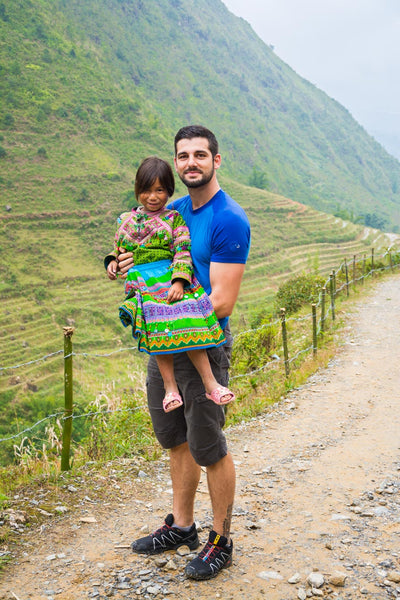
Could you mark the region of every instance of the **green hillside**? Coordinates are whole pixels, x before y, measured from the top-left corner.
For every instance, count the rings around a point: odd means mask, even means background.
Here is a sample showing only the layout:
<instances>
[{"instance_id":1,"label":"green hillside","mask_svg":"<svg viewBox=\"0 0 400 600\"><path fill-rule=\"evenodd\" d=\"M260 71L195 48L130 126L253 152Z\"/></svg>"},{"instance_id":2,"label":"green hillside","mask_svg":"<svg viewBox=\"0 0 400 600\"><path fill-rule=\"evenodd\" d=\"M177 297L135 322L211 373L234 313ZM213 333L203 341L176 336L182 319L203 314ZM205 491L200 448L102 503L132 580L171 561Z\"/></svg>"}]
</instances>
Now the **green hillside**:
<instances>
[{"instance_id":1,"label":"green hillside","mask_svg":"<svg viewBox=\"0 0 400 600\"><path fill-rule=\"evenodd\" d=\"M0 102L2 189L4 201L17 211L52 209L87 202L99 207L108 197L120 202L132 178L134 167L143 155L156 152L170 158L172 135L179 126L192 122L207 123L221 141L226 174L245 184L259 172L268 189L328 212L347 210L357 216L367 214L390 230L400 225L400 163L384 151L352 118L346 109L296 74L263 43L245 21L231 14L220 0L23 0L0 3Z\"/></svg>"}]
</instances>

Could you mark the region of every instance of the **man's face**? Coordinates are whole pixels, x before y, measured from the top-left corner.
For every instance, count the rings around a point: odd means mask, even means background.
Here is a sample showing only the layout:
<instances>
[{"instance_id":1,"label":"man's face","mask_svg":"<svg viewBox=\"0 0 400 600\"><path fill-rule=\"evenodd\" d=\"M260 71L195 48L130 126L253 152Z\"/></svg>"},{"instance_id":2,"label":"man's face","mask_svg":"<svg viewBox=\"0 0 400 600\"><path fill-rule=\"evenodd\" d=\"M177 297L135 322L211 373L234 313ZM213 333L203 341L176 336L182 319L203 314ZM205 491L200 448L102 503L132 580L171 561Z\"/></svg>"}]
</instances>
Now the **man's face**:
<instances>
[{"instance_id":1,"label":"man's face","mask_svg":"<svg viewBox=\"0 0 400 600\"><path fill-rule=\"evenodd\" d=\"M219 168L221 159L219 153L213 158L206 138L197 137L190 139L182 139L177 144L176 155L174 161L176 172L184 184L189 188L198 188L207 185L213 178L215 173L215 169Z\"/></svg>"}]
</instances>

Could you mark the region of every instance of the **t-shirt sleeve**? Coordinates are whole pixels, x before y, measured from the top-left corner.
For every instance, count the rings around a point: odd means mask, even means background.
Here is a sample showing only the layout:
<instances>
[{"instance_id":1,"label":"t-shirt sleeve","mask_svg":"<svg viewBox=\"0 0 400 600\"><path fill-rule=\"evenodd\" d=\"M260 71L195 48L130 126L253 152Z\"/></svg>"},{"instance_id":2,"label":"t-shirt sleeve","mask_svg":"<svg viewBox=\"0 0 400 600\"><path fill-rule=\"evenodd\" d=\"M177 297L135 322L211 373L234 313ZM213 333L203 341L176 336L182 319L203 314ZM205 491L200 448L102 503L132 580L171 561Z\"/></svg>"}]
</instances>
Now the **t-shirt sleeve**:
<instances>
[{"instance_id":1,"label":"t-shirt sleeve","mask_svg":"<svg viewBox=\"0 0 400 600\"><path fill-rule=\"evenodd\" d=\"M245 214L239 214L229 211L225 211L220 214L220 217L215 225L212 238L212 247L211 262L245 264L249 253L250 245L250 227L249 222Z\"/></svg>"}]
</instances>

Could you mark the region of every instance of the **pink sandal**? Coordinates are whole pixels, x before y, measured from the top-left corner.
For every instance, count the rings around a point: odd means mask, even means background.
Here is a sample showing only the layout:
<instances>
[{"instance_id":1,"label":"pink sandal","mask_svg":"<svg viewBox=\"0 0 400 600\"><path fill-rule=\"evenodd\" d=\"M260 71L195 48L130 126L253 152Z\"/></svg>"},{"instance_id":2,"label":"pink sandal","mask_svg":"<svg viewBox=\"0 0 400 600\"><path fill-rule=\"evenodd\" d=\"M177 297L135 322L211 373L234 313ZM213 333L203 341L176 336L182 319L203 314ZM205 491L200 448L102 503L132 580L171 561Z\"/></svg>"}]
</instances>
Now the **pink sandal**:
<instances>
[{"instance_id":1,"label":"pink sandal","mask_svg":"<svg viewBox=\"0 0 400 600\"><path fill-rule=\"evenodd\" d=\"M221 386L216 388L209 394L206 393L206 397L214 402L218 405L223 405L227 404L235 399L235 395L228 388Z\"/></svg>"},{"instance_id":2,"label":"pink sandal","mask_svg":"<svg viewBox=\"0 0 400 600\"><path fill-rule=\"evenodd\" d=\"M171 392L167 394L166 394L163 400L163 408L166 413L167 413L183 405L183 402L181 397L179 393L175 392Z\"/></svg>"}]
</instances>

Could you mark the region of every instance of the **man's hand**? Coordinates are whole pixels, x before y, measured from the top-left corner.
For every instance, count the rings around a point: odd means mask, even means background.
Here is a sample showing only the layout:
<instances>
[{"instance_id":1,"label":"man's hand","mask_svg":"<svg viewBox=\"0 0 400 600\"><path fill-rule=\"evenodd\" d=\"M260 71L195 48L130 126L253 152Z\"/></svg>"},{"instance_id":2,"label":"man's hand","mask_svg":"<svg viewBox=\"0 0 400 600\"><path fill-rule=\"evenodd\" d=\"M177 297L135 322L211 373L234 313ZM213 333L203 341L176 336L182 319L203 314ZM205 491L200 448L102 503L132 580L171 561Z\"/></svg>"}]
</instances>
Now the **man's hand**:
<instances>
[{"instance_id":1,"label":"man's hand","mask_svg":"<svg viewBox=\"0 0 400 600\"><path fill-rule=\"evenodd\" d=\"M110 262L107 267L107 274L109 279L111 280L115 280L117 276L116 274L118 269L118 263L116 259Z\"/></svg>"},{"instance_id":2,"label":"man's hand","mask_svg":"<svg viewBox=\"0 0 400 600\"><path fill-rule=\"evenodd\" d=\"M183 282L179 280L175 280L171 285L167 295L167 303L171 303L175 301L180 300L183 298L184 288L184 284Z\"/></svg>"},{"instance_id":3,"label":"man's hand","mask_svg":"<svg viewBox=\"0 0 400 600\"><path fill-rule=\"evenodd\" d=\"M120 271L122 278L126 278L128 270L134 266L133 257L133 253L131 252L125 252L122 248L122 252L118 255L118 270Z\"/></svg>"}]
</instances>

